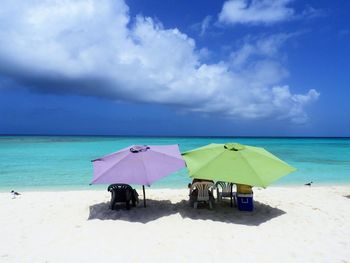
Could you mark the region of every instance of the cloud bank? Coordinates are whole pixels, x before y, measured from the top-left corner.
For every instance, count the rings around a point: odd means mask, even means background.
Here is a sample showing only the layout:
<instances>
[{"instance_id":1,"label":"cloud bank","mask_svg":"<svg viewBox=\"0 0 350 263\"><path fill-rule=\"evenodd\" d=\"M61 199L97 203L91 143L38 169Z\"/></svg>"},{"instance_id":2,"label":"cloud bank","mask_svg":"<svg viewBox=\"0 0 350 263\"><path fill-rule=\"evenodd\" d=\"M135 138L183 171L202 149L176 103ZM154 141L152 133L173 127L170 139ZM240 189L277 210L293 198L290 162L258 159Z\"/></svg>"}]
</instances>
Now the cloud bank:
<instances>
[{"instance_id":1,"label":"cloud bank","mask_svg":"<svg viewBox=\"0 0 350 263\"><path fill-rule=\"evenodd\" d=\"M15 81L19 84L35 91L59 93L69 93L104 97L114 100L123 100L171 105L190 111L212 114L219 114L226 117L250 119L265 118L288 119L294 122L305 122L307 118L304 108L311 102L316 100L319 94L314 90L310 90L304 94L293 94L288 86L280 83L289 73L279 58L278 49L281 44L288 39L289 35L278 35L248 40L225 61L209 64L201 62L203 49L198 50L194 40L175 28L167 29L149 17L139 16L131 20L128 7L122 0L78 0L74 1L4 0L1 5L0 16L0 76Z\"/></svg>"},{"instance_id":2,"label":"cloud bank","mask_svg":"<svg viewBox=\"0 0 350 263\"><path fill-rule=\"evenodd\" d=\"M222 10L219 15L219 22L230 24L257 24L261 23L266 24L271 24L291 19L295 13L294 9L287 5L294 0L229 0L224 3Z\"/></svg>"}]
</instances>

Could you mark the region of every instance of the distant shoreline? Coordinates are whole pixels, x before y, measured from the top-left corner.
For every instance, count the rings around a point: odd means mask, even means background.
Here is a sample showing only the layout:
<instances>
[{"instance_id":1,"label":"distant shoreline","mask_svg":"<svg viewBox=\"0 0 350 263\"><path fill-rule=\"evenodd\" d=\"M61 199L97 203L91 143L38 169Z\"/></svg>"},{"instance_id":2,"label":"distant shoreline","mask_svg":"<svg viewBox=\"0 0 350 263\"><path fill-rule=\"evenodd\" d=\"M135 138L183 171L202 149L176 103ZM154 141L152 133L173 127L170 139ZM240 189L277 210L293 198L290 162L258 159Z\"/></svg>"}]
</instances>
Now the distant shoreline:
<instances>
[{"instance_id":1,"label":"distant shoreline","mask_svg":"<svg viewBox=\"0 0 350 263\"><path fill-rule=\"evenodd\" d=\"M226 138L250 138L265 139L263 138L270 139L350 139L350 136L244 136L240 135L234 136L235 135L229 136L223 136L201 135L102 135L80 134L0 134L0 137L117 137L140 138L221 138L219 139Z\"/></svg>"}]
</instances>

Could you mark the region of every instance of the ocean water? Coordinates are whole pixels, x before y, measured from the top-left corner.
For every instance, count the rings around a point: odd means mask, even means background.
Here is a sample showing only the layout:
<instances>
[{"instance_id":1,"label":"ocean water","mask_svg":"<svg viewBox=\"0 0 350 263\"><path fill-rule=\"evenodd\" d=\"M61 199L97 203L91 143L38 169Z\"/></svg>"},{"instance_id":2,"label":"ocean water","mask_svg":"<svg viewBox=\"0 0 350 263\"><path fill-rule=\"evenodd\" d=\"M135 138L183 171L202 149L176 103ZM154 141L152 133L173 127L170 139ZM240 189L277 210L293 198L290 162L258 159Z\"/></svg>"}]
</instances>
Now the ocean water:
<instances>
[{"instance_id":1,"label":"ocean water","mask_svg":"<svg viewBox=\"0 0 350 263\"><path fill-rule=\"evenodd\" d=\"M299 170L282 178L272 185L301 185L312 180L315 185L337 185L350 183L350 139L337 139L271 138L186 138L122 137L56 136L0 136L0 191L9 191L13 189L18 191L29 190L42 190L53 189L57 190L74 189L103 189L107 186L89 186L92 176L92 165L91 160L134 144L146 144L150 145L169 144L179 144L181 152L212 143L219 143L236 142L254 146L263 147ZM155 183L151 188L184 188L190 181L186 168Z\"/></svg>"}]
</instances>

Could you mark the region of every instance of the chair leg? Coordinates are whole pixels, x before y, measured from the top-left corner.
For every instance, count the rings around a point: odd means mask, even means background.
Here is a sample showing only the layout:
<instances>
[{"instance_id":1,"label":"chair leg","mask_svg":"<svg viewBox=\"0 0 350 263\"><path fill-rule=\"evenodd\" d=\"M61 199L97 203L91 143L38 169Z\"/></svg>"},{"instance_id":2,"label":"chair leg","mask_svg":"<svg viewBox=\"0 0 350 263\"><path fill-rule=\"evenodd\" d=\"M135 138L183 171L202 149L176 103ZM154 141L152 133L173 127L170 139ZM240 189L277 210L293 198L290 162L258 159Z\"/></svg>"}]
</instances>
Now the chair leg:
<instances>
[{"instance_id":1,"label":"chair leg","mask_svg":"<svg viewBox=\"0 0 350 263\"><path fill-rule=\"evenodd\" d=\"M116 202L116 198L114 192L111 193L111 194L110 209L113 210L114 210L114 207Z\"/></svg>"},{"instance_id":2,"label":"chair leg","mask_svg":"<svg viewBox=\"0 0 350 263\"><path fill-rule=\"evenodd\" d=\"M129 210L130 210L130 201L127 201L126 204L126 209Z\"/></svg>"},{"instance_id":3,"label":"chair leg","mask_svg":"<svg viewBox=\"0 0 350 263\"><path fill-rule=\"evenodd\" d=\"M134 193L133 194L131 200L132 206L135 207L136 207L136 197Z\"/></svg>"},{"instance_id":4,"label":"chair leg","mask_svg":"<svg viewBox=\"0 0 350 263\"><path fill-rule=\"evenodd\" d=\"M198 204L197 200L195 203L194 201L194 208L197 209Z\"/></svg>"},{"instance_id":5,"label":"chair leg","mask_svg":"<svg viewBox=\"0 0 350 263\"><path fill-rule=\"evenodd\" d=\"M189 203L192 208L194 206L195 198L194 197L190 195L189 199Z\"/></svg>"},{"instance_id":6,"label":"chair leg","mask_svg":"<svg viewBox=\"0 0 350 263\"><path fill-rule=\"evenodd\" d=\"M210 209L213 209L212 201L210 199L209 204Z\"/></svg>"}]
</instances>

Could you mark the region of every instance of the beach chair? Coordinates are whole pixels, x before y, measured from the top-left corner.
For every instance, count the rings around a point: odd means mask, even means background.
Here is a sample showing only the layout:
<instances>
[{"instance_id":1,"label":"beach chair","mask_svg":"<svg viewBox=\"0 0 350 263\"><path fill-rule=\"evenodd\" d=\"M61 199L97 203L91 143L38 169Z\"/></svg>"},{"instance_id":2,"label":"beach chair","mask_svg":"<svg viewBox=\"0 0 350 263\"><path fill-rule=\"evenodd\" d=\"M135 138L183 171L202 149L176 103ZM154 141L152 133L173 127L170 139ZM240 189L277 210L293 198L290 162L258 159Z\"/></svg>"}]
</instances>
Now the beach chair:
<instances>
[{"instance_id":1,"label":"beach chair","mask_svg":"<svg viewBox=\"0 0 350 263\"><path fill-rule=\"evenodd\" d=\"M138 195L135 189L133 189L130 185L126 184L113 184L109 186L107 190L112 193L111 194L110 209L114 209L115 205L118 203L125 203L127 211L128 210L130 209L130 201L131 203L134 208L139 201L138 199Z\"/></svg>"},{"instance_id":2,"label":"beach chair","mask_svg":"<svg viewBox=\"0 0 350 263\"><path fill-rule=\"evenodd\" d=\"M217 201L219 201L221 202L223 198L231 198L231 192L233 185L233 183L218 181L215 185L215 186L217 193ZM232 199L235 206L236 206L236 192L233 192L232 190Z\"/></svg>"},{"instance_id":3,"label":"beach chair","mask_svg":"<svg viewBox=\"0 0 350 263\"><path fill-rule=\"evenodd\" d=\"M192 204L194 208L198 208L198 202L201 202L208 203L211 210L213 207L213 200L214 202L213 192L214 184L210 182L196 182L191 185L190 192L189 197L190 195L190 203L192 207Z\"/></svg>"}]
</instances>

